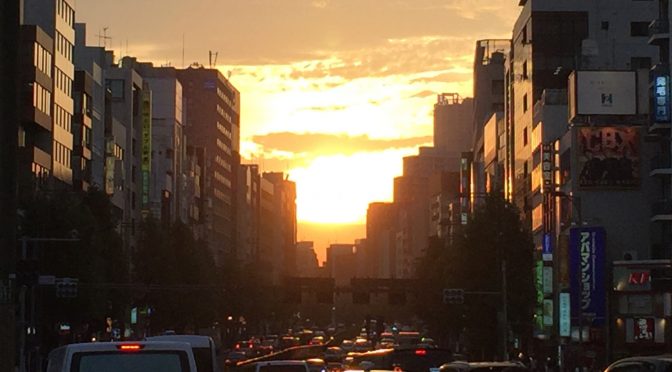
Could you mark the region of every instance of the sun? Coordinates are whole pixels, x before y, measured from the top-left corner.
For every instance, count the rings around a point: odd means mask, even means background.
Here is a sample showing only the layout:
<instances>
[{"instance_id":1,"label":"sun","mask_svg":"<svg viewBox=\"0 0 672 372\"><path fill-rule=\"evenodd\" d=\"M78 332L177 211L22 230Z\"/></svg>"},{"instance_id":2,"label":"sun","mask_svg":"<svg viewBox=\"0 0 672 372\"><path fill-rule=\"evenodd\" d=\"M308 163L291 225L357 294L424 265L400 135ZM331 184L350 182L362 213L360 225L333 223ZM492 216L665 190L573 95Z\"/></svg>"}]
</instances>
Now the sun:
<instances>
[{"instance_id":1,"label":"sun","mask_svg":"<svg viewBox=\"0 0 672 372\"><path fill-rule=\"evenodd\" d=\"M363 152L347 156L343 155L326 156L318 157L306 167L295 168L290 171L290 179L297 183L297 220L306 222L330 224L342 224L365 223L368 204L374 201L391 201L393 192L392 176L402 174L402 158L416 150L411 148L389 150L375 153Z\"/></svg>"}]
</instances>

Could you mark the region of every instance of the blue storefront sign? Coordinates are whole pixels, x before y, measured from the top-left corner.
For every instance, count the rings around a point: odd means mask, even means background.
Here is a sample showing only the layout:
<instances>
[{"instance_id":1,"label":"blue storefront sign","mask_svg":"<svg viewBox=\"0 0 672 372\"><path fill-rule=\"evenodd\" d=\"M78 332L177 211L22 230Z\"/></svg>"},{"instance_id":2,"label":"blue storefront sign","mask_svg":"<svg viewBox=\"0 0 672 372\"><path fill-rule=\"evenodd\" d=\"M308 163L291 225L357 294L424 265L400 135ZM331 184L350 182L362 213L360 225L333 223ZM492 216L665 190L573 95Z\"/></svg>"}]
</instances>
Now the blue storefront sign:
<instances>
[{"instance_id":1,"label":"blue storefront sign","mask_svg":"<svg viewBox=\"0 0 672 372\"><path fill-rule=\"evenodd\" d=\"M606 303L605 288L605 230L601 227L576 227L570 229L570 250L571 304L571 312L572 318L583 323L591 319L594 326L604 324Z\"/></svg>"},{"instance_id":2,"label":"blue storefront sign","mask_svg":"<svg viewBox=\"0 0 672 372\"><path fill-rule=\"evenodd\" d=\"M542 252L542 257L543 261L551 261L553 260L553 256L552 237L550 233L544 233L543 237Z\"/></svg>"},{"instance_id":3,"label":"blue storefront sign","mask_svg":"<svg viewBox=\"0 0 672 372\"><path fill-rule=\"evenodd\" d=\"M654 90L653 94L654 100L654 116L656 122L670 122L671 117L670 110L670 96L669 98L670 89L669 85L670 81L670 77L666 75L654 77Z\"/></svg>"}]
</instances>

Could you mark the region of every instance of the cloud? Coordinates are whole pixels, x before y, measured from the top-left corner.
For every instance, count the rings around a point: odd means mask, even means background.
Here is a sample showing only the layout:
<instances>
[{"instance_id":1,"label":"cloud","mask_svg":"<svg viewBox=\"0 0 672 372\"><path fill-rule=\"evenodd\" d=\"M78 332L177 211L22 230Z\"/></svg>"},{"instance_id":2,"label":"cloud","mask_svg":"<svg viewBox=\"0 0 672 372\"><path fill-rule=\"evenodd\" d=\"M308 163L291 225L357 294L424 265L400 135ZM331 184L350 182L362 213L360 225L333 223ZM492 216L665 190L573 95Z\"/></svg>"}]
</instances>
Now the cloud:
<instances>
[{"instance_id":1,"label":"cloud","mask_svg":"<svg viewBox=\"0 0 672 372\"><path fill-rule=\"evenodd\" d=\"M361 78L372 78L405 75L411 76L419 74L421 78L438 82L447 82L469 80L473 61L473 54L464 54L465 51L472 51L475 47L474 37L438 36L423 36L413 38L389 39L372 48L334 51L316 51L315 60L307 63L303 62L293 64L289 77L296 80L305 79L334 79L351 80Z\"/></svg>"},{"instance_id":2,"label":"cloud","mask_svg":"<svg viewBox=\"0 0 672 372\"><path fill-rule=\"evenodd\" d=\"M316 133L303 133L279 132L253 136L252 140L263 148L264 153L276 151L293 153L299 157L306 156L310 157L336 155L334 154L349 155L361 152L373 152L391 149L408 148L432 143L432 136L391 139L373 139L365 135L357 136L339 135Z\"/></svg>"},{"instance_id":3,"label":"cloud","mask_svg":"<svg viewBox=\"0 0 672 372\"><path fill-rule=\"evenodd\" d=\"M321 111L319 112L325 111L329 112L346 110L349 107L342 105L337 105L333 106L318 106L308 107L303 110L312 111Z\"/></svg>"},{"instance_id":4,"label":"cloud","mask_svg":"<svg viewBox=\"0 0 672 372\"><path fill-rule=\"evenodd\" d=\"M435 92L427 90L425 90L411 96L411 98L424 98L432 96L436 94Z\"/></svg>"}]
</instances>

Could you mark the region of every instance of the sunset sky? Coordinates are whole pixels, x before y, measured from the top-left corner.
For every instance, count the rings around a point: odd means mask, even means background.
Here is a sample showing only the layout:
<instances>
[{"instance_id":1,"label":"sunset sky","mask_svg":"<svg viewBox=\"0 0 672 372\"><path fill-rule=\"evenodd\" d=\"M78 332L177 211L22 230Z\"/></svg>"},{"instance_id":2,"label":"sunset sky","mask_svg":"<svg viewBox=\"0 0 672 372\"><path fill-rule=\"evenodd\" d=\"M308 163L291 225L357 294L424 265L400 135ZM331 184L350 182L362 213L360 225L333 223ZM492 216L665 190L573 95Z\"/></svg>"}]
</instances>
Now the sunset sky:
<instances>
[{"instance_id":1,"label":"sunset sky","mask_svg":"<svg viewBox=\"0 0 672 372\"><path fill-rule=\"evenodd\" d=\"M402 156L417 154L417 146L432 144L433 105L439 92L456 92L465 97L472 96L472 68L475 40L491 38L510 38L514 20L519 11L518 0L119 0L113 1L75 0L76 21L87 23L88 45L104 45L99 36L107 26L108 46L117 56L129 55L160 65L168 64L180 68L195 62L209 66L208 51L217 52L217 66L241 92L241 152L248 162L259 163L264 171L285 171L296 184L300 240L314 240L319 256L324 259L324 248L330 243L346 243L365 236L364 224L368 202L392 200L392 179L402 173Z\"/></svg>"}]
</instances>

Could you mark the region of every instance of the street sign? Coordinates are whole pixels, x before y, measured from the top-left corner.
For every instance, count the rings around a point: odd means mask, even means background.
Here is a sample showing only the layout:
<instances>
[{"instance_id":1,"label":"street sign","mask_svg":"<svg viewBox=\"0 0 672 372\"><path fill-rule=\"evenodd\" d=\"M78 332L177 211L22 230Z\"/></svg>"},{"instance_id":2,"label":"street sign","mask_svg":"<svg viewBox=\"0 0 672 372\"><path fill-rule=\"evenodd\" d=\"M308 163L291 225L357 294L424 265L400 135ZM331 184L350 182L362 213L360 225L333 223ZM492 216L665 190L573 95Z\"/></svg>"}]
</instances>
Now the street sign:
<instances>
[{"instance_id":1,"label":"street sign","mask_svg":"<svg viewBox=\"0 0 672 372\"><path fill-rule=\"evenodd\" d=\"M56 293L56 297L63 298L76 298L78 293L78 279L74 278L55 278Z\"/></svg>"}]
</instances>

